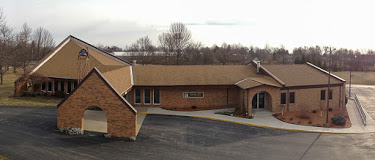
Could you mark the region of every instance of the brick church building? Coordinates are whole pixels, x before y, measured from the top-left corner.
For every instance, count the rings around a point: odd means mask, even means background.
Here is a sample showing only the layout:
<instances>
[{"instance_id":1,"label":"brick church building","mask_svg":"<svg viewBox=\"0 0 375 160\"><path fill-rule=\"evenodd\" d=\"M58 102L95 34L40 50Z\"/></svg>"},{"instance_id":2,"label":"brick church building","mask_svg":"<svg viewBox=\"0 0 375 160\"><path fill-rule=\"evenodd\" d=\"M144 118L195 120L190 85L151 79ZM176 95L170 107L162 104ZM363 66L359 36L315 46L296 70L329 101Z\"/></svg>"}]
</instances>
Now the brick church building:
<instances>
[{"instance_id":1,"label":"brick church building","mask_svg":"<svg viewBox=\"0 0 375 160\"><path fill-rule=\"evenodd\" d=\"M117 125L134 126L133 120L137 112L134 107L188 108L213 107L234 107L241 106L251 114L253 110L267 110L273 113L308 110L321 110L329 99L331 108L342 108L345 104L345 80L338 77L312 64L272 65L264 65L254 60L246 65L134 65L97 48L73 36L69 36L58 45L55 49L15 82L15 95L20 96L27 92L38 92L50 95L61 93L68 95L58 107L58 127L74 124L74 128L81 128L79 123L75 124L67 119L64 114L76 107L79 114L90 106L95 106L103 109L108 114L114 114L108 120L108 124L112 122ZM122 132L117 129L112 130L108 128L108 132L123 136L134 136L134 132ZM120 124L116 119L132 121L128 124ZM79 59L83 49L87 55L84 60ZM327 83L330 75L330 91L327 90ZM115 115L115 111L123 113ZM64 111L60 109L63 105Z\"/></svg>"}]
</instances>

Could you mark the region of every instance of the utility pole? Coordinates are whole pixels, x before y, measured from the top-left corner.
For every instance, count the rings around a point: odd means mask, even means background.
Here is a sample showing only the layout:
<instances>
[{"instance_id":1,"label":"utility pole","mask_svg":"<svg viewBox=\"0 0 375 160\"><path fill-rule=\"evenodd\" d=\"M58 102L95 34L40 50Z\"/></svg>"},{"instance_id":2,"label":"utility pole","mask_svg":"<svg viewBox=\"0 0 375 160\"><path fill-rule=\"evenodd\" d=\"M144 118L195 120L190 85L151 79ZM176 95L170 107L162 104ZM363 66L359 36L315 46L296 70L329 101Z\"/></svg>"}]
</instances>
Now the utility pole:
<instances>
[{"instance_id":1,"label":"utility pole","mask_svg":"<svg viewBox=\"0 0 375 160\"><path fill-rule=\"evenodd\" d=\"M329 109L330 93L330 85L331 69L331 61L332 57L331 59L332 50L330 46L329 60L328 69L329 74L328 77L328 89L327 104L327 108L326 123L326 127L327 127L331 126L329 124L328 118L329 114ZM333 50L335 50L334 48Z\"/></svg>"},{"instance_id":2,"label":"utility pole","mask_svg":"<svg viewBox=\"0 0 375 160\"><path fill-rule=\"evenodd\" d=\"M350 77L349 90L349 98L351 98L351 80L352 76L351 71L352 73L352 68L350 68Z\"/></svg>"}]
</instances>

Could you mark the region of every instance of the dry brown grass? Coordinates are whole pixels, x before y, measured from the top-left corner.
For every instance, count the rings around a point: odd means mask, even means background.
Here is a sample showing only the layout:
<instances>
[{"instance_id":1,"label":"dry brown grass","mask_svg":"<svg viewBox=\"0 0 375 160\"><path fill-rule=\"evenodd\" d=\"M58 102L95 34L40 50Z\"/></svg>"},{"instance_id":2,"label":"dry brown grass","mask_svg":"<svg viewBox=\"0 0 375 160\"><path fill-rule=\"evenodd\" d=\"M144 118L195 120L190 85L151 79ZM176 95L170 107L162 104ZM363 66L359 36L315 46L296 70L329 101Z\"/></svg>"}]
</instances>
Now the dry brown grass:
<instances>
[{"instance_id":1,"label":"dry brown grass","mask_svg":"<svg viewBox=\"0 0 375 160\"><path fill-rule=\"evenodd\" d=\"M13 73L13 71L9 71L4 74L4 84L0 86L0 105L6 105L23 106L44 107L56 107L58 103L62 100L61 98L49 97L44 96L32 97L14 97L12 96L14 91L14 81L19 77L22 75L22 71L18 71L17 73Z\"/></svg>"},{"instance_id":2,"label":"dry brown grass","mask_svg":"<svg viewBox=\"0 0 375 160\"><path fill-rule=\"evenodd\" d=\"M371 85L375 85L375 72L352 72L352 84L356 84ZM350 75L349 71L345 71L341 72L334 72L332 73L346 80L347 84L349 84Z\"/></svg>"},{"instance_id":3,"label":"dry brown grass","mask_svg":"<svg viewBox=\"0 0 375 160\"><path fill-rule=\"evenodd\" d=\"M0 160L10 160L10 159L0 154Z\"/></svg>"}]
</instances>

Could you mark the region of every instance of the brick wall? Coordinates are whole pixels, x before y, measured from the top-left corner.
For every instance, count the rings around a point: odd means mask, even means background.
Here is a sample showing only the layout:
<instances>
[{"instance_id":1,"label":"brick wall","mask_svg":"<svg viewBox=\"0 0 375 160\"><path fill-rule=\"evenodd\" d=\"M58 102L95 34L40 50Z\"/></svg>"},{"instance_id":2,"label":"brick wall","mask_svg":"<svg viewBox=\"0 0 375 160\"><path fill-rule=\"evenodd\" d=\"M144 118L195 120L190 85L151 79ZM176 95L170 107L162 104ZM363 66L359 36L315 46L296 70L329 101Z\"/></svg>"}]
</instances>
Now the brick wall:
<instances>
[{"instance_id":1,"label":"brick wall","mask_svg":"<svg viewBox=\"0 0 375 160\"><path fill-rule=\"evenodd\" d=\"M115 136L128 137L136 136L136 123L137 115L125 104L123 102L106 84L106 82L101 79L99 73L94 72L88 76L88 77L66 100L62 102L58 108L57 124L57 128L64 127L80 128L84 130L83 125L83 115L86 109L91 106L100 108L107 114L107 119L108 133Z\"/></svg>"},{"instance_id":2,"label":"brick wall","mask_svg":"<svg viewBox=\"0 0 375 160\"><path fill-rule=\"evenodd\" d=\"M306 88L292 89L286 89L280 90L279 88L267 86L262 86L249 89L245 93L245 107L248 108L249 114L253 113L252 112L252 100L256 93L263 91L267 92L266 97L266 104L265 108L270 111L274 113L282 113L281 97L281 93L286 92L286 104L282 106L284 106L284 112L291 111L310 111L315 110L326 109L327 105L328 96L327 87ZM345 83L341 86L334 86L329 88L333 90L332 99L329 104L330 108L337 109L342 108L345 104ZM290 99L289 94L291 92L295 92L295 103L293 104L289 103ZM320 91L326 89L326 101L321 101Z\"/></svg>"},{"instance_id":3,"label":"brick wall","mask_svg":"<svg viewBox=\"0 0 375 160\"><path fill-rule=\"evenodd\" d=\"M227 101L231 106L239 105L240 99L240 88L236 86L178 86L176 87L133 87L131 91L126 96L129 101L133 106L154 107L179 108L191 108L191 106L204 107L224 106L227 105ZM184 98L183 95L184 92L204 92L204 98ZM144 89L151 89L151 105L144 104ZM153 104L153 89L160 89L160 105ZM135 93L135 89L141 89L141 97L142 99L141 104L134 104Z\"/></svg>"},{"instance_id":4,"label":"brick wall","mask_svg":"<svg viewBox=\"0 0 375 160\"><path fill-rule=\"evenodd\" d=\"M326 109L328 97L329 95L327 91L329 89L326 87L322 87L318 88L314 88L294 89L290 89L289 92L295 92L295 104L287 104L290 106L288 107L289 111L297 111L301 110L310 111L315 110ZM332 88L332 100L330 100L330 105L329 103L330 108L337 109L342 108L345 103L345 83L342 87L338 86L330 87L331 90ZM326 96L325 101L321 101L321 90L325 90L326 92ZM287 103L289 103L289 94L287 94ZM280 92L284 92L288 93L288 90L283 90ZM340 92L341 89L341 94Z\"/></svg>"}]
</instances>

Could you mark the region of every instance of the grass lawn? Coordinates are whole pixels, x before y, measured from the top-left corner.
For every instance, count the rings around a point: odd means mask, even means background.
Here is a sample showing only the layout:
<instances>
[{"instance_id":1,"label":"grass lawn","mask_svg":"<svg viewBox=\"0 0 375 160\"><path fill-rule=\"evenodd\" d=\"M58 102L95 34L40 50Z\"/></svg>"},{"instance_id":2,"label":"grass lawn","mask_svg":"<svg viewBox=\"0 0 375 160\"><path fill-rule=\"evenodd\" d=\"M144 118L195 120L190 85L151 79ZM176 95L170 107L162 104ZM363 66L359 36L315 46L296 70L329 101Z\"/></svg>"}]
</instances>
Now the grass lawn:
<instances>
[{"instance_id":1,"label":"grass lawn","mask_svg":"<svg viewBox=\"0 0 375 160\"><path fill-rule=\"evenodd\" d=\"M356 84L371 85L375 85L375 72L352 72L352 84ZM334 72L332 73L346 80L346 83L349 84L350 75L349 71L345 71L341 72Z\"/></svg>"},{"instance_id":2,"label":"grass lawn","mask_svg":"<svg viewBox=\"0 0 375 160\"><path fill-rule=\"evenodd\" d=\"M45 96L31 97L12 97L14 90L14 81L22 75L22 71L18 71L17 73L13 73L13 71L9 71L4 74L4 84L0 86L0 105L12 105L23 106L44 107L56 107L58 103L62 100L62 98L50 97Z\"/></svg>"},{"instance_id":3,"label":"grass lawn","mask_svg":"<svg viewBox=\"0 0 375 160\"><path fill-rule=\"evenodd\" d=\"M10 159L2 155L0 155L0 160L10 160Z\"/></svg>"}]
</instances>

